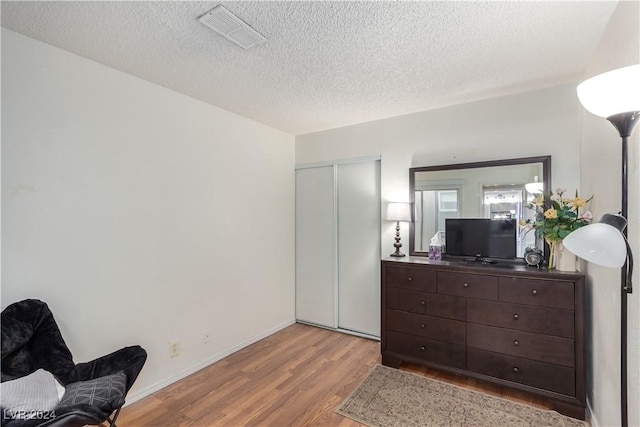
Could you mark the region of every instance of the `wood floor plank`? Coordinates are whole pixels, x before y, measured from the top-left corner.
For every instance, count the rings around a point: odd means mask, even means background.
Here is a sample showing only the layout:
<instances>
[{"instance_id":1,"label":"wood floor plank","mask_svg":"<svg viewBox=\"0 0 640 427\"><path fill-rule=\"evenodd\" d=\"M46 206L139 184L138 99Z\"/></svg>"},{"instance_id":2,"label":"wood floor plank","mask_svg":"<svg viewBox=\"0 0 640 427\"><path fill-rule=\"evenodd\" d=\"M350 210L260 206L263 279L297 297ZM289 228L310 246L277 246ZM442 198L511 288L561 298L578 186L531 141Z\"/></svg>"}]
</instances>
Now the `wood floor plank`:
<instances>
[{"instance_id":1,"label":"wood floor plank","mask_svg":"<svg viewBox=\"0 0 640 427\"><path fill-rule=\"evenodd\" d=\"M272 426L277 427L296 426L321 426L362 427L362 424L337 414L335 410L366 376L376 363L380 363L380 343L376 341L302 324L294 324L215 363L141 400L123 408L118 419L119 427L165 427ZM526 393L508 390L497 386L415 365L403 364L400 369L545 409L549 406L543 401Z\"/></svg>"}]
</instances>

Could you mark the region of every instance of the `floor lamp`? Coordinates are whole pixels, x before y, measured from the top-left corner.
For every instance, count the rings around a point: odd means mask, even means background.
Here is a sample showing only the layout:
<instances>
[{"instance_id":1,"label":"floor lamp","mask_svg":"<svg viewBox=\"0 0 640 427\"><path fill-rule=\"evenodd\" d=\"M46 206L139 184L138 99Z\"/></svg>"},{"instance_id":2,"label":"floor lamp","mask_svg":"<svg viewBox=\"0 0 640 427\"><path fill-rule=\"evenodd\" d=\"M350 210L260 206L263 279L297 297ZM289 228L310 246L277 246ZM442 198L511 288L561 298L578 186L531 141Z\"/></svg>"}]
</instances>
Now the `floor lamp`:
<instances>
[{"instance_id":1,"label":"floor lamp","mask_svg":"<svg viewBox=\"0 0 640 427\"><path fill-rule=\"evenodd\" d=\"M622 140L622 203L620 215L605 214L600 222L579 229L570 234L562 242L568 250L590 262L611 267L621 268L621 423L623 427L628 427L627 386L627 294L632 292L631 277L633 266L633 258L626 238L627 234L626 226L628 215L628 152L627 148L629 136L640 119L640 64L622 68L598 75L583 82L577 88L578 96L584 108L595 115L606 118L617 129Z\"/></svg>"}]
</instances>

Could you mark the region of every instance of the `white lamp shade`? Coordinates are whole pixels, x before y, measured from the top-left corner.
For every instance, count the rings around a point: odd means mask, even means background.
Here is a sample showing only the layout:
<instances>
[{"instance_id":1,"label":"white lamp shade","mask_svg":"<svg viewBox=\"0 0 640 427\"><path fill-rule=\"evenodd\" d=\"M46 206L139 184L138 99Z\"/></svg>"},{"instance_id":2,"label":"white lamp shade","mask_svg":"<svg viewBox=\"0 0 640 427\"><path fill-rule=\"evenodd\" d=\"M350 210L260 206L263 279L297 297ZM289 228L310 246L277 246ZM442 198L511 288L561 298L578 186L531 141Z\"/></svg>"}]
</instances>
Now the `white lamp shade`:
<instances>
[{"instance_id":1,"label":"white lamp shade","mask_svg":"<svg viewBox=\"0 0 640 427\"><path fill-rule=\"evenodd\" d=\"M538 194L543 193L544 185L544 183L540 182L533 182L525 184L525 188L528 193L534 194Z\"/></svg>"},{"instance_id":2,"label":"white lamp shade","mask_svg":"<svg viewBox=\"0 0 640 427\"><path fill-rule=\"evenodd\" d=\"M391 202L387 204L386 219L392 221L404 221L408 222L411 221L411 204L404 202Z\"/></svg>"},{"instance_id":3,"label":"white lamp shade","mask_svg":"<svg viewBox=\"0 0 640 427\"><path fill-rule=\"evenodd\" d=\"M583 107L593 114L602 117L607 118L615 114L640 111L640 64L638 64L607 72L593 77L578 85L577 90L578 97Z\"/></svg>"},{"instance_id":4,"label":"white lamp shade","mask_svg":"<svg viewBox=\"0 0 640 427\"><path fill-rule=\"evenodd\" d=\"M627 248L625 239L618 229L610 225L602 223L594 223L571 232L563 241L564 247L577 256L595 264L613 268L619 268L623 266L627 258Z\"/></svg>"}]
</instances>

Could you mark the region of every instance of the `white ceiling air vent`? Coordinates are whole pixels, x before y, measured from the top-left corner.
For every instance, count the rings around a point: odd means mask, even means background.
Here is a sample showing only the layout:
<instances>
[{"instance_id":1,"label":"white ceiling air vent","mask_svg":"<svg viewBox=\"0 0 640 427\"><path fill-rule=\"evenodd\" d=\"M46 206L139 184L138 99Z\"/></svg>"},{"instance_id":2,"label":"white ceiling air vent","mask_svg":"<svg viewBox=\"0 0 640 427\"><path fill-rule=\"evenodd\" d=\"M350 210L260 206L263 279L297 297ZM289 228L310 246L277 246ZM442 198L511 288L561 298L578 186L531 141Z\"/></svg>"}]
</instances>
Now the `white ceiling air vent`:
<instances>
[{"instance_id":1,"label":"white ceiling air vent","mask_svg":"<svg viewBox=\"0 0 640 427\"><path fill-rule=\"evenodd\" d=\"M207 13L197 19L206 26L212 29L226 38L245 49L250 48L268 40L239 18L234 15L221 5L219 5Z\"/></svg>"}]
</instances>

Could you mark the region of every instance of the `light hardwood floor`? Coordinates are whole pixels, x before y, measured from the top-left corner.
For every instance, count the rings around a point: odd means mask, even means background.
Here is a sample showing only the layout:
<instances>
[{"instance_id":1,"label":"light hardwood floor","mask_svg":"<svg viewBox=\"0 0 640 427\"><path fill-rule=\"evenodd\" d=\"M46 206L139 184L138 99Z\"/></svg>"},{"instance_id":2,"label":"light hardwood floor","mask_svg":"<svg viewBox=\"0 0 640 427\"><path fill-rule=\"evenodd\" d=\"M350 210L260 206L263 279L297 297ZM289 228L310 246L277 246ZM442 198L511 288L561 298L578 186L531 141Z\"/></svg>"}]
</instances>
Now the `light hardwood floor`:
<instances>
[{"instance_id":1,"label":"light hardwood floor","mask_svg":"<svg viewBox=\"0 0 640 427\"><path fill-rule=\"evenodd\" d=\"M337 407L365 377L374 365L380 362L380 342L301 324L294 324L191 375L143 399L123 408L117 422L119 427L200 426L363 426L359 423L334 413ZM534 396L414 365L403 365L401 369L427 376L537 407L548 408L545 402Z\"/></svg>"}]
</instances>

